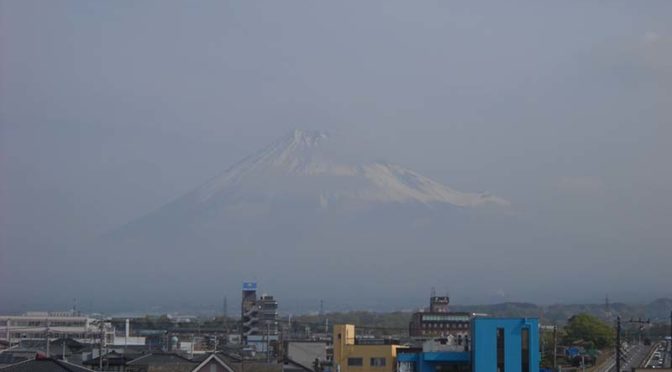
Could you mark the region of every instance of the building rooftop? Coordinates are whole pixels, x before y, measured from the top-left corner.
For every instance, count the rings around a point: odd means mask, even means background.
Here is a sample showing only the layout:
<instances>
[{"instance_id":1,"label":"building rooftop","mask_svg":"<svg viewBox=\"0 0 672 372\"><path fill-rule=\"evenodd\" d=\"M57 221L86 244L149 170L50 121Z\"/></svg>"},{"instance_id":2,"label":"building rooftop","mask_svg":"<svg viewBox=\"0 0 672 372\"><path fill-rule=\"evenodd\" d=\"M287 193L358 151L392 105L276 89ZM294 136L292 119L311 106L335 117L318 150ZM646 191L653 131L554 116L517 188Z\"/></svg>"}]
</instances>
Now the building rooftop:
<instances>
[{"instance_id":1,"label":"building rooftop","mask_svg":"<svg viewBox=\"0 0 672 372\"><path fill-rule=\"evenodd\" d=\"M83 372L91 372L92 370L70 363L50 358L37 358L37 359L25 361L3 367L0 367L0 371L5 372Z\"/></svg>"},{"instance_id":2,"label":"building rooftop","mask_svg":"<svg viewBox=\"0 0 672 372\"><path fill-rule=\"evenodd\" d=\"M128 365L137 365L141 366L148 365L162 365L171 364L169 365L184 364L194 365L197 364L193 361L174 353L150 353L152 354L147 354L132 360L128 362Z\"/></svg>"}]
</instances>

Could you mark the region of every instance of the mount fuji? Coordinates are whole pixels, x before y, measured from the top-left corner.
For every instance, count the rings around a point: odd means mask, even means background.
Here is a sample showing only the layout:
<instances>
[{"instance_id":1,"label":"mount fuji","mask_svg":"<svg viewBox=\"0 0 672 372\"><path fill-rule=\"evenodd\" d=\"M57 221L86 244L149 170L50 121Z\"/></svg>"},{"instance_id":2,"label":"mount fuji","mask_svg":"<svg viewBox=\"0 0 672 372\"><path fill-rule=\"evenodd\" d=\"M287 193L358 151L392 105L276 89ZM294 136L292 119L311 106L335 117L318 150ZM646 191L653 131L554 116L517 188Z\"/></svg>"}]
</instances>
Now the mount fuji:
<instances>
[{"instance_id":1,"label":"mount fuji","mask_svg":"<svg viewBox=\"0 0 672 372\"><path fill-rule=\"evenodd\" d=\"M253 155L248 157L197 189L184 199L196 205L205 206L225 199L228 206L262 201L272 203L274 199L280 199L284 197L311 199L324 208L333 204L404 203L414 202L428 205L436 203L462 207L478 207L486 204L504 206L510 204L505 200L486 193L466 193L456 191L406 168L396 165L382 162L364 163L347 162L338 151L328 134L321 132L295 130L293 133L279 140Z\"/></svg>"},{"instance_id":2,"label":"mount fuji","mask_svg":"<svg viewBox=\"0 0 672 372\"><path fill-rule=\"evenodd\" d=\"M163 299L172 297L173 289L190 293L222 287L234 292L242 280L256 280L266 283L270 290L285 297L293 297L293 292L282 292L280 288L328 288L332 295L349 299L351 287L378 280L403 280L398 286L410 288L460 277L481 262L469 259L487 246L494 229L493 219L501 219L510 204L506 199L487 193L473 193L457 191L407 168L385 162L361 162L346 145L326 133L296 130L236 164L199 187L168 204L104 236L93 251L105 255L106 266L122 272L107 273L118 281L140 279L141 287ZM156 281L170 281L170 291L159 290ZM92 262L100 258L91 252Z\"/></svg>"}]
</instances>

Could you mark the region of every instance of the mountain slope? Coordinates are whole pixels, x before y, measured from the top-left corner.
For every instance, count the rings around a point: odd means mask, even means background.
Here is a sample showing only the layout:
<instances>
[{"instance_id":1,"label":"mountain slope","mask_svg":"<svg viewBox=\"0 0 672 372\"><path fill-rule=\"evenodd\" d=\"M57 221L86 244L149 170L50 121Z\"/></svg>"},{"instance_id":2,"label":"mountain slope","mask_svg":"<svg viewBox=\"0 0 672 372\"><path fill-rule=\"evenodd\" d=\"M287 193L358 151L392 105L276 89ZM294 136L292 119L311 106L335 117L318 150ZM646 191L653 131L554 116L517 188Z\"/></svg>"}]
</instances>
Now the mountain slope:
<instances>
[{"instance_id":1,"label":"mountain slope","mask_svg":"<svg viewBox=\"0 0 672 372\"><path fill-rule=\"evenodd\" d=\"M323 133L296 131L235 165L191 192L104 237L96 244L96 248L81 253L82 270L91 270L90 277L116 283L108 292L123 288L133 289L116 295L121 298L142 296L144 302L150 292L159 301L173 301L174 292L190 294L198 298L208 298L210 290L235 292L242 280L256 280L267 283L283 283L270 290L279 297L296 296L295 288L317 291L328 288L329 297L349 298L366 295L366 290L353 295L352 288L381 280L396 280L395 289L409 293L428 283L447 280L458 282L482 265L481 260L471 259L494 249L492 241L507 233L508 214L497 213L509 203L494 195L456 191L399 165L380 162L359 162L342 144ZM484 286L482 278L472 278L472 285ZM105 262L103 271L96 269L99 262Z\"/></svg>"},{"instance_id":2,"label":"mountain slope","mask_svg":"<svg viewBox=\"0 0 672 372\"><path fill-rule=\"evenodd\" d=\"M375 202L385 203L392 202L443 203L461 207L474 207L488 204L503 206L510 204L505 200L486 193L465 193L454 190L408 169L393 164L377 162L371 163L353 163L339 159L338 153L328 142L330 138L326 133L296 130L290 135L272 144L256 154L245 159L214 179L197 189L192 196L201 203L207 203L214 199L222 196L236 200L246 199L246 194L257 193L253 200L260 195L270 197L277 195L302 193L304 197L315 198L323 208L335 202L345 201L362 203Z\"/></svg>"}]
</instances>

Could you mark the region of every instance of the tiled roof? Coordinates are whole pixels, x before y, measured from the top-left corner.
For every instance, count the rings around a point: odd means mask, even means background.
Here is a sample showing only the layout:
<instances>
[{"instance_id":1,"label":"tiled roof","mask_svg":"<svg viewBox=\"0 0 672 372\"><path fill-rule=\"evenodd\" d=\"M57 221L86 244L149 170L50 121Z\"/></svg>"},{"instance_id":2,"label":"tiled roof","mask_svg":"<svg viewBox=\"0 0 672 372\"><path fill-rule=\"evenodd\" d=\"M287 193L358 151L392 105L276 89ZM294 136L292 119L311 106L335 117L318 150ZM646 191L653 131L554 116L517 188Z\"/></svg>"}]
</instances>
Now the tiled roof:
<instances>
[{"instance_id":1,"label":"tiled roof","mask_svg":"<svg viewBox=\"0 0 672 372\"><path fill-rule=\"evenodd\" d=\"M5 372L91 372L92 370L59 360L49 359L36 359L34 360L26 361L0 368L0 371Z\"/></svg>"},{"instance_id":2,"label":"tiled roof","mask_svg":"<svg viewBox=\"0 0 672 372\"><path fill-rule=\"evenodd\" d=\"M140 357L128 362L128 365L152 365L175 364L190 364L195 365L196 363L186 358L176 354L170 353L152 353Z\"/></svg>"},{"instance_id":3,"label":"tiled roof","mask_svg":"<svg viewBox=\"0 0 672 372\"><path fill-rule=\"evenodd\" d=\"M28 358L20 356L17 356L10 353L0 353L0 365L6 365L13 364L27 360Z\"/></svg>"}]
</instances>

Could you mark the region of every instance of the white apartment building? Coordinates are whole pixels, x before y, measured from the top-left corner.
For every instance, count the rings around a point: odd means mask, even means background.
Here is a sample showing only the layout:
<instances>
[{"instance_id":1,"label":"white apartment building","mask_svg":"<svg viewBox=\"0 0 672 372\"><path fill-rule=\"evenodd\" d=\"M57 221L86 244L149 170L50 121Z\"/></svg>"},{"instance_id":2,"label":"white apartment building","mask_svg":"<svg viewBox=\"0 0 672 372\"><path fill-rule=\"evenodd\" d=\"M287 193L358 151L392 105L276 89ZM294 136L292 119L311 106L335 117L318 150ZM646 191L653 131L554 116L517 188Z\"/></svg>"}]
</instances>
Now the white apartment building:
<instances>
[{"instance_id":1,"label":"white apartment building","mask_svg":"<svg viewBox=\"0 0 672 372\"><path fill-rule=\"evenodd\" d=\"M44 340L47 336L51 339L66 338L71 338L81 342L90 343L100 339L101 335L104 335L106 343L112 343L114 339L114 330L109 323L103 323L102 331L100 325L100 321L95 319L71 312L28 312L21 315L0 315L0 340L8 341L11 344L19 342L21 340Z\"/></svg>"}]
</instances>

